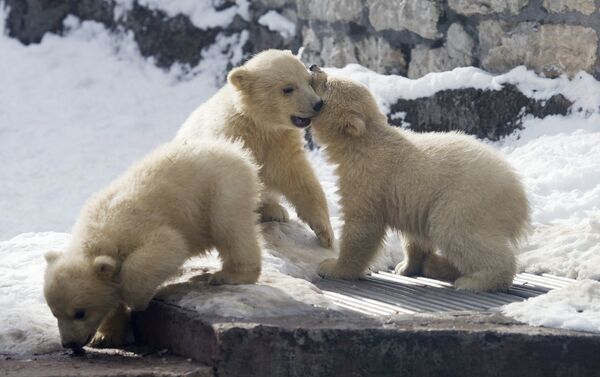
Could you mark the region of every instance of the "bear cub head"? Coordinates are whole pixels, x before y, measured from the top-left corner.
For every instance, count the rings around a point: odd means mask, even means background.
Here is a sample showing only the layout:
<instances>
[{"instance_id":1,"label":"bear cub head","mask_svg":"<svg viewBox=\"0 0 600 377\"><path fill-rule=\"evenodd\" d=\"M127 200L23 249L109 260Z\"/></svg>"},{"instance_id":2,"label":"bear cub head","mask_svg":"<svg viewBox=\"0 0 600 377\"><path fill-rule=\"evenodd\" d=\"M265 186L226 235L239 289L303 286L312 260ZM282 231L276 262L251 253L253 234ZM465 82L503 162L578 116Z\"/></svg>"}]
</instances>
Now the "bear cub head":
<instances>
[{"instance_id":1,"label":"bear cub head","mask_svg":"<svg viewBox=\"0 0 600 377\"><path fill-rule=\"evenodd\" d=\"M358 139L372 130L387 124L387 117L380 110L374 97L366 86L354 81L345 78L329 76L317 66L313 64L310 68L312 76L312 85L316 92L324 101L326 105L317 117L312 121L312 129L318 142L328 144Z\"/></svg>"},{"instance_id":2,"label":"bear cub head","mask_svg":"<svg viewBox=\"0 0 600 377\"><path fill-rule=\"evenodd\" d=\"M75 253L64 253L52 251L45 255L47 266L45 274L44 295L53 315L57 318L61 340L63 347L81 351L83 346L90 342L105 317L121 301L117 281L119 266L116 260L108 256L99 256L91 258Z\"/></svg>"},{"instance_id":3,"label":"bear cub head","mask_svg":"<svg viewBox=\"0 0 600 377\"><path fill-rule=\"evenodd\" d=\"M323 108L323 101L315 92L311 85L311 75L301 61L289 51L271 49L259 53L240 67L233 69L228 76L228 80L238 93L243 112L259 124L274 128L291 127L305 128L310 125L312 118Z\"/></svg>"}]
</instances>

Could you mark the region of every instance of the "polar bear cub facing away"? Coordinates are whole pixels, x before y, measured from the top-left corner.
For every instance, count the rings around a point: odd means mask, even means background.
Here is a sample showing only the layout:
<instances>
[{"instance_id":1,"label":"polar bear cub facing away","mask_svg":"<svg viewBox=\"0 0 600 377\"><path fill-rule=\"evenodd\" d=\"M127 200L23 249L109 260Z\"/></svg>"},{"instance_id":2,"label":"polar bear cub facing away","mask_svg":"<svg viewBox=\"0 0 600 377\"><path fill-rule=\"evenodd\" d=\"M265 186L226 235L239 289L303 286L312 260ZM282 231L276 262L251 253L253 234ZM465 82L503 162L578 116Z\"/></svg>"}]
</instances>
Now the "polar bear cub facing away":
<instances>
[{"instance_id":1,"label":"polar bear cub facing away","mask_svg":"<svg viewBox=\"0 0 600 377\"><path fill-rule=\"evenodd\" d=\"M506 290L511 284L516 270L515 247L529 227L529 206L522 184L507 162L495 151L470 137L457 133L415 133L388 126L386 115L380 113L373 95L362 85L345 79L329 77L313 65L314 86L325 102L322 112L313 122L313 130L318 141L325 145L328 158L336 164L345 223L340 243L340 258L327 260L320 265L320 274L327 277L356 278L364 272L381 243L387 226L402 231L406 261L395 269L401 275L421 275L455 280L456 288L480 291Z\"/></svg>"},{"instance_id":2,"label":"polar bear cub facing away","mask_svg":"<svg viewBox=\"0 0 600 377\"><path fill-rule=\"evenodd\" d=\"M83 208L73 230L71 242L63 253L50 251L46 256L47 262L44 291L47 302L58 322L62 342L65 347L79 350L93 338L92 345L108 346L117 345L124 341L126 325L126 306L136 311L146 308L158 287L176 272L186 259L216 246L223 263L222 270L210 276L209 283L217 284L226 283L237 284L254 283L259 276L261 268L261 254L256 226L257 218L256 211L260 189L258 169L240 145L220 140L184 143L173 142L159 148L127 171L108 187L91 198Z\"/></svg>"},{"instance_id":3,"label":"polar bear cub facing away","mask_svg":"<svg viewBox=\"0 0 600 377\"><path fill-rule=\"evenodd\" d=\"M299 218L311 227L323 247L331 247L334 240L325 195L306 157L302 129L310 125L311 120L321 109L323 102L310 85L311 75L302 62L289 51L267 50L256 55L242 66L234 69L229 73L228 83L190 115L177 134L177 139L190 140L197 138L220 136L242 141L245 148L251 151L260 167L260 177L264 186L259 211L262 221L288 221L287 210L278 202L282 193L295 208Z\"/></svg>"}]
</instances>

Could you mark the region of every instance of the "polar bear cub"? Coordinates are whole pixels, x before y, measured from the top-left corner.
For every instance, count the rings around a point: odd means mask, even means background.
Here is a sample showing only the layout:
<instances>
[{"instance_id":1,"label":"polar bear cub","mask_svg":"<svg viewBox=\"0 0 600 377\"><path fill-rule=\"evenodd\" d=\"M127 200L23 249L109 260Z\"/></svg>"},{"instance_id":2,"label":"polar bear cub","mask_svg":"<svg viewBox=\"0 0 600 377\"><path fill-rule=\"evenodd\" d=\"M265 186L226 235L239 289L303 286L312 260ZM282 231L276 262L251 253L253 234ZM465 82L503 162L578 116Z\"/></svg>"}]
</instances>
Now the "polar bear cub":
<instances>
[{"instance_id":1,"label":"polar bear cub","mask_svg":"<svg viewBox=\"0 0 600 377\"><path fill-rule=\"evenodd\" d=\"M219 136L242 141L245 148L251 151L260 167L260 178L264 185L259 210L262 221L288 221L288 212L279 202L282 193L295 208L298 216L311 227L323 247L331 247L334 241L325 195L306 157L302 129L310 125L312 119L321 109L323 102L310 85L311 75L302 62L289 51L270 49L257 54L240 67L233 69L228 76L228 83L190 115L177 134L176 138L182 140Z\"/></svg>"},{"instance_id":2,"label":"polar bear cub","mask_svg":"<svg viewBox=\"0 0 600 377\"><path fill-rule=\"evenodd\" d=\"M208 140L201 142L174 142L160 147L128 170L105 189L96 194L85 204L73 229L71 241L64 252L50 252L46 254L47 264L44 291L47 302L57 320L63 345L77 351L92 340L92 345L103 346L118 345L124 341L127 317L125 309L142 310L146 308L159 286L178 271L179 267L190 257L216 247L223 262L222 269L209 277L209 284L238 284L253 283L258 279L261 268L261 253L256 225L257 219L256 211L261 188L258 178L258 168L240 145L222 140Z\"/></svg>"},{"instance_id":3,"label":"polar bear cub","mask_svg":"<svg viewBox=\"0 0 600 377\"><path fill-rule=\"evenodd\" d=\"M510 165L494 150L468 136L457 133L427 133L419 134L389 126L385 115L380 112L373 96L365 86L346 79L329 77L313 65L313 84L326 103L320 115L313 120L313 130L317 140L325 145L328 158L336 164L345 223L341 237L339 259L325 260L320 266L321 276L341 278L357 278L365 271L381 243L387 227L401 231L404 240L405 262L397 266L396 272L403 275L420 275L455 280L456 288L477 291L505 290L511 285L516 269L515 247L528 230L530 211L524 188Z\"/></svg>"}]
</instances>

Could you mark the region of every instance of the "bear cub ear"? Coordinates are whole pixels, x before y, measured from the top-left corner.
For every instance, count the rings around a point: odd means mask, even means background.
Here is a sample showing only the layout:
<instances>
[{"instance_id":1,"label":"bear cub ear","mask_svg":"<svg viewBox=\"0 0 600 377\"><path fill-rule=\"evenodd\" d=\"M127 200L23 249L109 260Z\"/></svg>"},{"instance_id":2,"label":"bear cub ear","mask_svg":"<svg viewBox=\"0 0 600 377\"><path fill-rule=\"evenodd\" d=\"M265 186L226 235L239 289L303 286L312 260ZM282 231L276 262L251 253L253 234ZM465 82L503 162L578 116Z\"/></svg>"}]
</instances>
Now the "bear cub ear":
<instances>
[{"instance_id":1,"label":"bear cub ear","mask_svg":"<svg viewBox=\"0 0 600 377\"><path fill-rule=\"evenodd\" d=\"M245 92L249 91L252 85L253 78L253 74L247 69L243 67L239 67L234 69L230 72L228 76L228 80L236 89L240 91Z\"/></svg>"},{"instance_id":2,"label":"bear cub ear","mask_svg":"<svg viewBox=\"0 0 600 377\"><path fill-rule=\"evenodd\" d=\"M44 256L47 263L49 265L55 262L62 254L60 251L47 251Z\"/></svg>"},{"instance_id":3,"label":"bear cub ear","mask_svg":"<svg viewBox=\"0 0 600 377\"><path fill-rule=\"evenodd\" d=\"M342 132L350 136L357 137L364 133L366 129L366 125L365 121L361 118L355 115L344 117L342 120Z\"/></svg>"},{"instance_id":4,"label":"bear cub ear","mask_svg":"<svg viewBox=\"0 0 600 377\"><path fill-rule=\"evenodd\" d=\"M97 275L104 279L111 280L117 275L119 268L118 262L113 258L109 256L99 256L94 259L93 266Z\"/></svg>"}]
</instances>

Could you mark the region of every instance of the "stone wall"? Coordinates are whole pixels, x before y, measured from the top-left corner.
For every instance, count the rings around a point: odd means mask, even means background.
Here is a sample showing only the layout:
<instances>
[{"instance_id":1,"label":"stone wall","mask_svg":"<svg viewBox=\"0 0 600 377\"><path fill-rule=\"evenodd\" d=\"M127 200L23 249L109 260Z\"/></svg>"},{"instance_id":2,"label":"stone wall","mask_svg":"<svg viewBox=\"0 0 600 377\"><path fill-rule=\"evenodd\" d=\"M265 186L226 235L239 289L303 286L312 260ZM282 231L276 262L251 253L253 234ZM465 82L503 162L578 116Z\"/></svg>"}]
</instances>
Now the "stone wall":
<instances>
[{"instance_id":1,"label":"stone wall","mask_svg":"<svg viewBox=\"0 0 600 377\"><path fill-rule=\"evenodd\" d=\"M551 77L565 73L571 76L582 69L600 78L599 40L600 26L599 1L593 0L332 0L298 0L297 8L302 27L303 44L310 59L324 65L342 66L348 63L359 63L379 72L404 74L411 78L420 77L429 72L449 70L456 67L474 65L495 73L503 73L518 65L523 65Z\"/></svg>"},{"instance_id":2,"label":"stone wall","mask_svg":"<svg viewBox=\"0 0 600 377\"><path fill-rule=\"evenodd\" d=\"M213 45L219 37L245 36L231 39L232 43L241 42L246 56L266 48L304 48L303 58L309 63L338 67L356 62L381 73L406 75L411 78L418 78L429 72L450 70L455 67L473 65L494 73L502 73L518 65L524 65L550 77L564 73L571 75L582 69L600 78L599 40L600 26L600 0L293 0L208 0L217 11L228 11L233 7L247 6L247 13L234 16L228 25L199 28L185 15L169 16L163 11L142 6L143 0L133 1L133 6L117 18L118 3L113 0L0 0L9 6L8 32L24 43L38 43L45 32L61 32L63 19L70 14L85 20L95 20L116 31L132 32L144 56L154 56L159 66L167 67L177 62L193 66L201 60L203 49ZM284 18L295 29L295 33L273 30L262 20L267 13Z\"/></svg>"}]
</instances>

